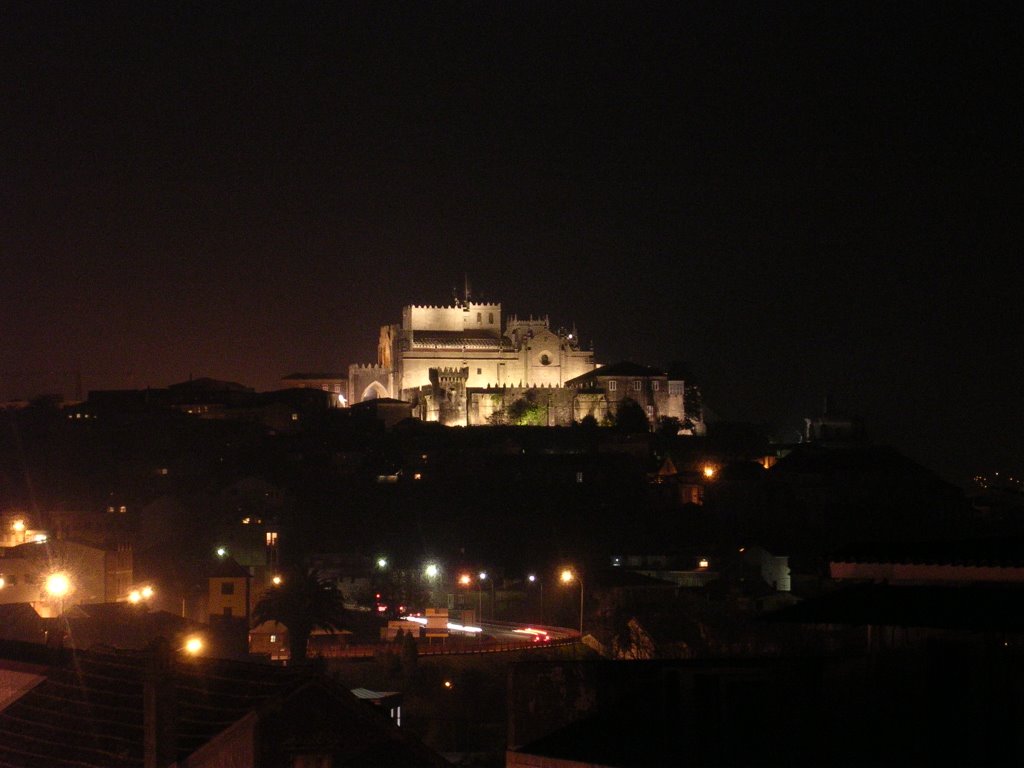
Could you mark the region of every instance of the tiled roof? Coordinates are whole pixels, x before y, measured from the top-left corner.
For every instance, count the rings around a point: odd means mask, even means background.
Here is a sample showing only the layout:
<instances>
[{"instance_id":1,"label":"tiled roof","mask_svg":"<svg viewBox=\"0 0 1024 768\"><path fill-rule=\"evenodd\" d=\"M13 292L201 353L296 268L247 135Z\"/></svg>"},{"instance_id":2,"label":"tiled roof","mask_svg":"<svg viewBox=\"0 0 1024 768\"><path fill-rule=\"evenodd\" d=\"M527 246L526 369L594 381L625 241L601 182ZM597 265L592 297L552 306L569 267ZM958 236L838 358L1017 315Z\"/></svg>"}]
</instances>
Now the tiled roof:
<instances>
[{"instance_id":1,"label":"tiled roof","mask_svg":"<svg viewBox=\"0 0 1024 768\"><path fill-rule=\"evenodd\" d=\"M830 557L831 562L846 563L882 563L928 565L942 565L984 567L1024 567L1024 537L993 537L991 538L955 540L944 541L878 542L850 545L834 552Z\"/></svg>"},{"instance_id":2,"label":"tiled roof","mask_svg":"<svg viewBox=\"0 0 1024 768\"><path fill-rule=\"evenodd\" d=\"M868 583L846 587L783 609L764 618L769 620L795 623L864 626L868 625L918 627L986 632L1024 632L1024 588L1012 585L973 584L965 586L927 585L902 586Z\"/></svg>"},{"instance_id":3,"label":"tiled roof","mask_svg":"<svg viewBox=\"0 0 1024 768\"><path fill-rule=\"evenodd\" d=\"M623 377L645 378L650 377L666 377L665 371L656 368L627 361L622 361L600 367L567 381L566 386L578 386L596 383L600 378Z\"/></svg>"},{"instance_id":4,"label":"tiled roof","mask_svg":"<svg viewBox=\"0 0 1024 768\"><path fill-rule=\"evenodd\" d=\"M494 336L475 335L457 331L431 331L429 332L415 332L412 340L414 348L432 348L437 347L442 348L497 349L507 346L507 342L503 343L501 338Z\"/></svg>"}]
</instances>

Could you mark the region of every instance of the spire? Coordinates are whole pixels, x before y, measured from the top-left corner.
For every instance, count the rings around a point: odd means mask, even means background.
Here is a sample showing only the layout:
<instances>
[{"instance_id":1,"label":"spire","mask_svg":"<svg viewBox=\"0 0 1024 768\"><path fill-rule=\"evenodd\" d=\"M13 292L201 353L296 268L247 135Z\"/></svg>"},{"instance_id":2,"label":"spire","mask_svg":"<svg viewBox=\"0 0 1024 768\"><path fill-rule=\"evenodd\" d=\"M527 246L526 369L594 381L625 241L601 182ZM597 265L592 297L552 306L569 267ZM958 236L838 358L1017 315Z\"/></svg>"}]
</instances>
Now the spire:
<instances>
[{"instance_id":1,"label":"spire","mask_svg":"<svg viewBox=\"0 0 1024 768\"><path fill-rule=\"evenodd\" d=\"M467 306L470 302L471 297L471 293L470 284L468 278L468 273L464 273L464 292L465 302Z\"/></svg>"}]
</instances>

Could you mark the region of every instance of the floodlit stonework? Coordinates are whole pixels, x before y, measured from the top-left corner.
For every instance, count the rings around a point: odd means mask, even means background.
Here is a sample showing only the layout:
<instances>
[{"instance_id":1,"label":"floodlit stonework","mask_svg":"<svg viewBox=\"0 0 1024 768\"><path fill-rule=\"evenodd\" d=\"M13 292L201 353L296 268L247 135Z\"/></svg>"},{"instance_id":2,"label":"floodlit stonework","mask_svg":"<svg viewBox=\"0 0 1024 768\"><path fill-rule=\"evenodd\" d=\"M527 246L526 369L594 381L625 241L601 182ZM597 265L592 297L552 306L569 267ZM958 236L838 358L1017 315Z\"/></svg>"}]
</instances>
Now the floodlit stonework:
<instances>
[{"instance_id":1,"label":"floodlit stonework","mask_svg":"<svg viewBox=\"0 0 1024 768\"><path fill-rule=\"evenodd\" d=\"M502 316L501 304L465 300L449 306L404 306L400 323L382 326L378 342L378 362L374 365L351 365L348 376L348 402L353 405L373 398L390 397L410 402L415 416L424 420L464 426L510 423L555 426L570 424L589 416L600 422L614 414L627 396L641 404L652 427L662 415L687 420L682 381L669 381L666 373L643 366L622 363L608 368L615 378L603 376L591 350L582 349L575 329L551 329L548 317Z\"/></svg>"}]
</instances>

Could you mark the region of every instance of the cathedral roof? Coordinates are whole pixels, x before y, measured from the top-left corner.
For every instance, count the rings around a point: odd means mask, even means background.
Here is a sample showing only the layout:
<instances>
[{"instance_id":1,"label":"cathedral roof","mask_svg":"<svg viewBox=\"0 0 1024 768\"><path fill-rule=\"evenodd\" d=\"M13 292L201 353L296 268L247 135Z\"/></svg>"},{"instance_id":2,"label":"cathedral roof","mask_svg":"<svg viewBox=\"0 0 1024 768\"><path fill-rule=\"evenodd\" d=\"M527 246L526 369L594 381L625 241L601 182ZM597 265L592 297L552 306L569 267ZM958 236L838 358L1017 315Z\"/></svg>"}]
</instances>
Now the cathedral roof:
<instances>
[{"instance_id":1,"label":"cathedral roof","mask_svg":"<svg viewBox=\"0 0 1024 768\"><path fill-rule=\"evenodd\" d=\"M412 340L413 348L432 348L436 347L445 348L494 349L501 349L502 341L498 336L473 334L457 331L430 331L428 332L415 332Z\"/></svg>"},{"instance_id":2,"label":"cathedral roof","mask_svg":"<svg viewBox=\"0 0 1024 768\"><path fill-rule=\"evenodd\" d=\"M633 377L638 378L665 377L666 373L659 369L627 361L623 361L600 367L567 381L565 385L578 387L595 384L601 379L616 377Z\"/></svg>"}]
</instances>

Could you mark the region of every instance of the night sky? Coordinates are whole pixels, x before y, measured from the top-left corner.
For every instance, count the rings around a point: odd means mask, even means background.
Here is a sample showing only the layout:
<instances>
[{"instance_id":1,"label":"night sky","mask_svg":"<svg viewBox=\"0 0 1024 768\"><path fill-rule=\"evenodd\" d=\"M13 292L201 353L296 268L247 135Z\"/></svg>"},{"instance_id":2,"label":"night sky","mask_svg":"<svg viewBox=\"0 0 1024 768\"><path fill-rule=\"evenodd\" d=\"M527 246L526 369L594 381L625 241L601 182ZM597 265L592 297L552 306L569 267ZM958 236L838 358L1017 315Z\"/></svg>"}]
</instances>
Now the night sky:
<instances>
[{"instance_id":1,"label":"night sky","mask_svg":"<svg viewBox=\"0 0 1024 768\"><path fill-rule=\"evenodd\" d=\"M830 392L837 406L865 417L869 433L959 483L977 471L1024 471L1021 226L1022 84L1016 60L1023 42L1021 15L1012 4L892 3L281 3L41 3L0 2L0 400L54 390L74 395L74 371L81 371L84 389L156 386L208 375L271 390L292 371L344 371L351 362L375 362L378 329L409 303L447 304L467 273L475 293L519 314L549 314L554 326L575 324L601 362L688 363L720 418L769 422L792 437Z\"/></svg>"}]
</instances>

